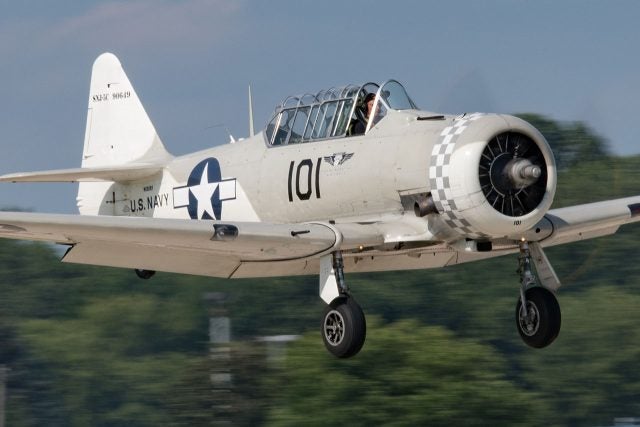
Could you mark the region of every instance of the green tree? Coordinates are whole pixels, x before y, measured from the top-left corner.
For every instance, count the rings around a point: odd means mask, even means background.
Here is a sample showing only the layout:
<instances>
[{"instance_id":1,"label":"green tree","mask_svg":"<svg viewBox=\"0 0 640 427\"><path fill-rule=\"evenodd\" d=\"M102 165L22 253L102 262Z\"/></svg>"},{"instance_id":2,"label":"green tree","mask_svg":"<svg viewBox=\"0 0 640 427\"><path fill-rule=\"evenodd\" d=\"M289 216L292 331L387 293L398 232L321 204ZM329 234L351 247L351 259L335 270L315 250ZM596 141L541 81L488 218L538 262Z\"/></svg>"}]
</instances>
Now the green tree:
<instances>
[{"instance_id":1,"label":"green tree","mask_svg":"<svg viewBox=\"0 0 640 427\"><path fill-rule=\"evenodd\" d=\"M147 295L138 294L134 296L116 296L87 304L76 319L57 320L53 319L37 319L23 321L22 332L29 346L41 362L51 370L52 376L47 386L61 395L69 425L174 425L178 422L172 408L181 407L195 416L204 409L198 403L183 400L187 395L185 376L191 379L190 387L201 390L209 385L209 378L205 375L197 381L191 374L206 356L206 352L194 355L180 351L182 336L190 336L195 327L191 307ZM174 394L177 388L183 392L178 395Z\"/></svg>"},{"instance_id":2,"label":"green tree","mask_svg":"<svg viewBox=\"0 0 640 427\"><path fill-rule=\"evenodd\" d=\"M580 162L589 161L600 160L608 155L608 149L606 141L601 137L596 134L582 122L577 122L563 123L555 121L542 115L530 113L523 113L517 115L531 124L539 130L546 138L554 153L557 165L560 170L564 170Z\"/></svg>"},{"instance_id":3,"label":"green tree","mask_svg":"<svg viewBox=\"0 0 640 427\"><path fill-rule=\"evenodd\" d=\"M337 360L326 354L318 339L318 333L308 334L290 347L282 375L273 386L280 389L280 399L270 412L269 425L280 426L319 425L386 425L395 426L438 425L541 425L548 413L541 395L525 389L507 378L504 373L507 362L492 348L467 339L456 338L452 333L441 327L425 327L414 321L406 320L383 326L374 321L364 351L355 358L348 360Z\"/></svg>"},{"instance_id":4,"label":"green tree","mask_svg":"<svg viewBox=\"0 0 640 427\"><path fill-rule=\"evenodd\" d=\"M556 423L563 425L608 425L615 417L640 415L640 371L636 368L640 357L640 313L637 308L640 304L640 296L626 293L609 283L605 285L562 299L563 311L563 329L557 343L541 352L525 352L521 357L524 379L530 386L544 394L554 409Z\"/></svg>"}]
</instances>

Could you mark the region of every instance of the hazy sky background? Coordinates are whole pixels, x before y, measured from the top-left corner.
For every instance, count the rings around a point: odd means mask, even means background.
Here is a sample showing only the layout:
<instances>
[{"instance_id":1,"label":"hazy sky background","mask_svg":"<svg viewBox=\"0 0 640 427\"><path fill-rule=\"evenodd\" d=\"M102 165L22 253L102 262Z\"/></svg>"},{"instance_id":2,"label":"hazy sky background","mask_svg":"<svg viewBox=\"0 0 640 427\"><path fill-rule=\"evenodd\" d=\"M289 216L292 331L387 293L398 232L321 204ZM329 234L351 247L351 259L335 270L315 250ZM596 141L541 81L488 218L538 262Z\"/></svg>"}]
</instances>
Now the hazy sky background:
<instances>
[{"instance_id":1,"label":"hazy sky background","mask_svg":"<svg viewBox=\"0 0 640 427\"><path fill-rule=\"evenodd\" d=\"M612 150L619 155L639 154L640 120L634 118L640 109L640 1L540 1L501 0L415 1L230 1L224 0L32 1L0 1L0 129L0 173L80 167L92 61L105 50L117 54L170 153L181 154L228 142L225 127L237 138L248 134L247 85L252 84L257 129L266 125L275 105L288 95L315 91L333 86L394 78L402 82L416 103L425 110L453 113L477 111L513 113L534 111L562 121L583 120L608 140ZM76 184L0 184L0 207L16 206L41 211L75 213Z\"/></svg>"}]
</instances>

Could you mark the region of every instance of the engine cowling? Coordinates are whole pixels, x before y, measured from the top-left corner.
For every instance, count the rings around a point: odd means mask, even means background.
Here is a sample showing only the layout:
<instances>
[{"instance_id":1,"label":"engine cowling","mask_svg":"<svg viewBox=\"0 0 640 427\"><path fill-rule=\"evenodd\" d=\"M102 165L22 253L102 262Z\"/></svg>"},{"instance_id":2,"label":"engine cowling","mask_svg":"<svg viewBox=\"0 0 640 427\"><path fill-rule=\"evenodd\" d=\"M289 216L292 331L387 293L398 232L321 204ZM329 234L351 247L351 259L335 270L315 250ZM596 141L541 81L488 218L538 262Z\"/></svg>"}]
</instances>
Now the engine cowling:
<instances>
[{"instance_id":1,"label":"engine cowling","mask_svg":"<svg viewBox=\"0 0 640 427\"><path fill-rule=\"evenodd\" d=\"M446 234L453 234L463 237L482 240L516 235L533 227L550 208L555 192L557 179L555 161L550 147L540 132L525 121L512 116L475 113L456 117L450 125L444 128L433 147L429 173L432 198L440 221L449 229Z\"/></svg>"}]
</instances>

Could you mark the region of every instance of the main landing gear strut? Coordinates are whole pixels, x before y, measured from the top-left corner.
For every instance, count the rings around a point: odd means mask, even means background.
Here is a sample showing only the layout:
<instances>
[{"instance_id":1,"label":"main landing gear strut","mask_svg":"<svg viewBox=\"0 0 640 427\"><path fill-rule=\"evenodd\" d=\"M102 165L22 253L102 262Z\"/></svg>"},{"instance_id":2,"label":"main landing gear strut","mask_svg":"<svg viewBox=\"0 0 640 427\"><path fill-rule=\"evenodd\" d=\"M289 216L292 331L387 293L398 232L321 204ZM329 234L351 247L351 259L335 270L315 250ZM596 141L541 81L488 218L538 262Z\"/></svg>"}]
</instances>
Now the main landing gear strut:
<instances>
[{"instance_id":1,"label":"main landing gear strut","mask_svg":"<svg viewBox=\"0 0 640 427\"><path fill-rule=\"evenodd\" d=\"M539 278L543 284L556 290L560 283L538 243L532 243L532 248L534 252L533 259L529 244L525 241L520 241L519 267L518 271L521 285L520 296L516 306L515 317L518 330L523 341L528 345L535 348L543 348L549 345L555 340L559 333L561 325L561 314L559 305L553 293L545 287L536 286L536 278L531 268L531 262L535 262Z\"/></svg>"},{"instance_id":2,"label":"main landing gear strut","mask_svg":"<svg viewBox=\"0 0 640 427\"><path fill-rule=\"evenodd\" d=\"M363 345L366 337L366 323L364 314L361 308L350 294L344 280L344 267L341 251L321 257L320 288L320 296L328 304L324 312L321 327L323 341L327 350L335 356L341 358L347 358L353 356L359 352Z\"/></svg>"}]
</instances>

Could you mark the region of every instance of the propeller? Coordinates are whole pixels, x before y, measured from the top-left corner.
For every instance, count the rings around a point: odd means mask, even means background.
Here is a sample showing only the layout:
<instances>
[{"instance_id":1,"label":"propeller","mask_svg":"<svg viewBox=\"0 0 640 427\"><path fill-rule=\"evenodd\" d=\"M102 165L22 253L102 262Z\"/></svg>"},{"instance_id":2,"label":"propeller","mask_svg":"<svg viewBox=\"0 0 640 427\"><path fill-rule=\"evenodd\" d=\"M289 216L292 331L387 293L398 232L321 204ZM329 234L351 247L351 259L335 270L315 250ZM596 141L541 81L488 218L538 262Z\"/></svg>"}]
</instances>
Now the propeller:
<instances>
[{"instance_id":1,"label":"propeller","mask_svg":"<svg viewBox=\"0 0 640 427\"><path fill-rule=\"evenodd\" d=\"M479 180L484 195L491 206L499 212L507 216L516 217L525 215L533 211L541 202L545 194L547 182L547 171L544 156L541 150L533 140L527 136L516 132L504 132L491 139L483 151L479 165Z\"/></svg>"}]
</instances>

